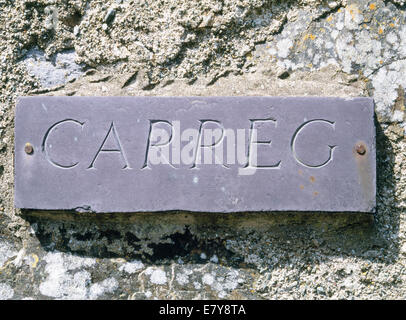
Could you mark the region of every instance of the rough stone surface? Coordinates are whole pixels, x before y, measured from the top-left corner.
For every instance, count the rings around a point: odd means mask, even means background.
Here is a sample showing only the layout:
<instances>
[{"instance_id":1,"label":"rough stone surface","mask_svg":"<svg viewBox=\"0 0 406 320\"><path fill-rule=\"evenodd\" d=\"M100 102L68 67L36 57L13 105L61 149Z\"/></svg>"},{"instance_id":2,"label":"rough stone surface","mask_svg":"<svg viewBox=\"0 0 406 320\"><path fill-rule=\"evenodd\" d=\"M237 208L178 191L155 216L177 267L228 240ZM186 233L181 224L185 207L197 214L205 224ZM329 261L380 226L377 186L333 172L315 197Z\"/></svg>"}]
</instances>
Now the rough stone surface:
<instances>
[{"instance_id":1,"label":"rough stone surface","mask_svg":"<svg viewBox=\"0 0 406 320\"><path fill-rule=\"evenodd\" d=\"M29 74L37 78L42 86L46 88L65 84L65 83L74 79L81 75L81 66L75 63L75 52L71 50L61 53L57 53L53 59L47 60L43 51L38 50L36 47L27 52L23 62Z\"/></svg>"},{"instance_id":2,"label":"rough stone surface","mask_svg":"<svg viewBox=\"0 0 406 320\"><path fill-rule=\"evenodd\" d=\"M404 82L406 38L404 1L314 1L216 0L186 1L1 1L0 8L0 299L152 299L156 298L329 299L406 299L406 236L405 101ZM377 212L372 220L367 216L286 213L194 214L185 212L94 215L88 213L72 214L66 213L22 212L13 208L13 122L16 96L29 94L71 95L278 95L369 96L375 98L377 115ZM47 76L31 64L37 61L53 74ZM69 61L60 66L54 62L67 53Z\"/></svg>"}]
</instances>

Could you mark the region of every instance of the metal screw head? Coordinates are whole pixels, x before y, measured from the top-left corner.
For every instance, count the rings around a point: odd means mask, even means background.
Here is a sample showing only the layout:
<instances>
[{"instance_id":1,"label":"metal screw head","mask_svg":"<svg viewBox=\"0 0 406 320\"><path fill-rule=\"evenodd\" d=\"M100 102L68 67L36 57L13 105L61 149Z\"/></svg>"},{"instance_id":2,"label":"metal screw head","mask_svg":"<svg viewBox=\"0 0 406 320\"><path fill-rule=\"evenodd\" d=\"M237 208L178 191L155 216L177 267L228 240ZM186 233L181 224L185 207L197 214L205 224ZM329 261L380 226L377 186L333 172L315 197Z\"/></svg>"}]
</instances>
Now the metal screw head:
<instances>
[{"instance_id":1,"label":"metal screw head","mask_svg":"<svg viewBox=\"0 0 406 320\"><path fill-rule=\"evenodd\" d=\"M28 154L32 154L34 150L32 145L30 143L26 143L24 149L24 151Z\"/></svg>"},{"instance_id":2,"label":"metal screw head","mask_svg":"<svg viewBox=\"0 0 406 320\"><path fill-rule=\"evenodd\" d=\"M361 144L357 144L356 147L356 152L360 155L364 155L366 153L366 149L365 145Z\"/></svg>"}]
</instances>

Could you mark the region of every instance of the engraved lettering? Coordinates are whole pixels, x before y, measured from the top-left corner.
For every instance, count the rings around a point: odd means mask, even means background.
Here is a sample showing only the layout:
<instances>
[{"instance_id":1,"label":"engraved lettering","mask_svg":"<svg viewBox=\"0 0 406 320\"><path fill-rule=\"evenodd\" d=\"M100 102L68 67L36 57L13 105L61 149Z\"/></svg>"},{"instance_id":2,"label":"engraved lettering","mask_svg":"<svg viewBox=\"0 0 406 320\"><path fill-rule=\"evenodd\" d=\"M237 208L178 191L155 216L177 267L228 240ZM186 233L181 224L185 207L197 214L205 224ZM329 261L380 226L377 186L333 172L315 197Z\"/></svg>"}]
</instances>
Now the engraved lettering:
<instances>
[{"instance_id":1,"label":"engraved lettering","mask_svg":"<svg viewBox=\"0 0 406 320\"><path fill-rule=\"evenodd\" d=\"M206 156L210 158L209 164L211 164L212 152L211 148L213 148L221 144L224 138L224 128L220 121L216 120L205 119L200 121L200 126L199 128L197 142L194 154L194 161L191 169L197 168L197 164L201 164L201 149L205 149L205 160L206 162ZM210 122L216 123L221 129L221 134L219 138L213 144L212 140L214 131L210 130L205 130L204 141L210 140L210 144L202 143L202 131L205 124ZM221 157L219 152L215 153L215 164L222 164L223 167L228 168L223 162L222 159L223 155L221 149ZM207 153L206 151L207 149L209 149ZM206 136L206 132L208 133Z\"/></svg>"},{"instance_id":2,"label":"engraved lettering","mask_svg":"<svg viewBox=\"0 0 406 320\"><path fill-rule=\"evenodd\" d=\"M121 169L131 169L131 168L128 162L118 135L113 121L112 121L109 129L101 145L89 166L87 169L96 169L94 165L98 157L101 152L108 153L120 153L124 165ZM111 133L116 144L117 148L108 148L104 149L104 145L109 137Z\"/></svg>"},{"instance_id":3,"label":"engraved lettering","mask_svg":"<svg viewBox=\"0 0 406 320\"><path fill-rule=\"evenodd\" d=\"M169 145L171 144L173 137L173 128L172 124L168 121L164 120L150 120L150 123L146 149L144 163L141 169L147 168L150 169L148 165L150 163L155 165L160 164L169 164L171 167L176 168L169 162ZM158 128L153 127L160 123L168 124L171 128L169 136L166 130ZM152 144L151 140L159 140L156 142Z\"/></svg>"},{"instance_id":4,"label":"engraved lettering","mask_svg":"<svg viewBox=\"0 0 406 320\"><path fill-rule=\"evenodd\" d=\"M257 123L266 122L270 122L277 126L277 120L270 118L266 119L250 119L251 124L250 127L250 140L248 146L247 158L247 162L245 166L239 170L240 174L245 175L251 175L255 173L256 169L280 169L281 164L281 160L280 160L274 164L270 165L257 165L257 145L265 144L270 146L272 141L273 140L264 140L262 141L257 139L257 130L254 125Z\"/></svg>"},{"instance_id":5,"label":"engraved lettering","mask_svg":"<svg viewBox=\"0 0 406 320\"><path fill-rule=\"evenodd\" d=\"M54 124L48 129L44 136L41 147L42 147L42 152L46 153L45 154L45 158L48 159L46 160L55 166L58 167L65 169L69 169L75 167L80 162L76 162L72 164L62 164L55 161L50 157L49 152L47 146L47 140L52 131L60 125L64 123L73 123L82 127L83 130L83 127L84 123L74 119L65 119Z\"/></svg>"},{"instance_id":6,"label":"engraved lettering","mask_svg":"<svg viewBox=\"0 0 406 320\"><path fill-rule=\"evenodd\" d=\"M306 167L311 168L320 168L326 165L331 161L333 160L333 154L334 148L337 146L333 145L328 145L329 149L329 155L328 159L321 163L316 165L309 164L300 159L296 151L296 140L300 132L306 127L313 123L324 123L330 126L335 130L335 122L327 120L321 119L314 119L304 122L302 125L298 127L293 136L291 142L291 149L294 157L297 162Z\"/></svg>"},{"instance_id":7,"label":"engraved lettering","mask_svg":"<svg viewBox=\"0 0 406 320\"><path fill-rule=\"evenodd\" d=\"M258 131L263 129L260 125L269 124L277 128L277 120L272 118L263 118L261 119L250 119L250 125L247 138L245 136L246 129L225 129L221 121L212 119L198 120L200 124L198 129L189 128L181 132L180 121L154 120L149 120L149 128L146 149L142 169L151 169L150 165L167 164L176 169L175 164L187 165L191 169L198 169L198 164L213 164L213 153L215 159L214 164L220 164L227 169L237 161L242 166L238 169L240 175L253 175L257 169L281 169L282 159L271 164L258 164L258 145L271 146L272 140L258 138ZM300 154L296 147L299 135L310 138L302 130L316 123L327 125L335 131L335 122L323 119L314 119L305 122L298 127L292 137L290 143L291 151L295 161L308 168L321 168L333 160L335 145L328 145L329 151L327 160L317 161L312 163ZM101 153L119 153L123 164L122 169L131 169L121 142L114 122L112 121L105 137L87 169L95 169L95 163ZM54 166L66 169L75 167L80 162L68 163L51 157L50 152L51 144L47 142L50 135L59 126L70 123L83 128L84 122L72 119L66 119L56 123L49 128L44 136L42 144L42 150L45 154L45 158ZM226 153L227 161L223 161L224 153L223 146L227 147ZM216 128L206 128L210 124L214 124ZM181 142L189 142L181 148ZM169 126L169 131L162 127L162 126Z\"/></svg>"}]
</instances>

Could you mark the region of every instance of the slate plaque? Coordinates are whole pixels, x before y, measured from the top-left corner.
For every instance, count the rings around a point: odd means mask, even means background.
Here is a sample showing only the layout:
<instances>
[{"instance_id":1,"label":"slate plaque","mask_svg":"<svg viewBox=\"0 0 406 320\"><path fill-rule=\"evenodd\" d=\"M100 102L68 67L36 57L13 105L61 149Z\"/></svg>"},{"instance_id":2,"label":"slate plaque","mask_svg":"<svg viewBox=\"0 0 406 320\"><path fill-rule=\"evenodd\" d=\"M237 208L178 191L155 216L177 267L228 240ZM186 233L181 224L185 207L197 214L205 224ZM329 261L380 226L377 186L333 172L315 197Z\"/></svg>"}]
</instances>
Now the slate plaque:
<instances>
[{"instance_id":1,"label":"slate plaque","mask_svg":"<svg viewBox=\"0 0 406 320\"><path fill-rule=\"evenodd\" d=\"M281 211L374 212L376 189L376 155L373 99L367 98L285 97L58 97L39 96L19 98L15 118L15 205L19 208L50 210L68 210L102 212L147 212L177 210L208 212Z\"/></svg>"}]
</instances>

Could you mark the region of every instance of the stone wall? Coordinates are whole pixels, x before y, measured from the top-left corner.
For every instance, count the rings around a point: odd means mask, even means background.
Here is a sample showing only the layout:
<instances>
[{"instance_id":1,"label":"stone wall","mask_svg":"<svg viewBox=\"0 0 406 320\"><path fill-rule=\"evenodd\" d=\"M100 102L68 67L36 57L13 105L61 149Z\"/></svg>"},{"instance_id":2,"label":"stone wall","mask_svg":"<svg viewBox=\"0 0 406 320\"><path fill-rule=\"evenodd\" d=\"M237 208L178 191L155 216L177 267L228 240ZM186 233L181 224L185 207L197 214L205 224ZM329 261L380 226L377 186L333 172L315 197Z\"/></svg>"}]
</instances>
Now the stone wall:
<instances>
[{"instance_id":1,"label":"stone wall","mask_svg":"<svg viewBox=\"0 0 406 320\"><path fill-rule=\"evenodd\" d=\"M406 198L405 137L406 7L402 0L383 1L261 0L146 0L130 1L110 0L22 1L0 0L0 299L209 299L406 299ZM277 95L370 96L375 98L377 119L377 211L375 215L334 213L259 213L225 214L176 212L125 214L60 213L20 211L13 208L13 118L17 96L40 95Z\"/></svg>"}]
</instances>

